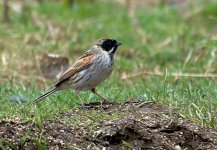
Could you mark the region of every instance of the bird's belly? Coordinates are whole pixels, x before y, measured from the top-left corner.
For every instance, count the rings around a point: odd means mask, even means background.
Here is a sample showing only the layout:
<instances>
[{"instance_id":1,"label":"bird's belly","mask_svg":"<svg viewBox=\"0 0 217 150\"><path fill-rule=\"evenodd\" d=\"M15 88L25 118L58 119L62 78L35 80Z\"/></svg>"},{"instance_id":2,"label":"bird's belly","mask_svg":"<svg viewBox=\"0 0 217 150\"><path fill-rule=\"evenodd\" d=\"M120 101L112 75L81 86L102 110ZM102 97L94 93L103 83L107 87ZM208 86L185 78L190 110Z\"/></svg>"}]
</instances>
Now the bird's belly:
<instances>
[{"instance_id":1,"label":"bird's belly","mask_svg":"<svg viewBox=\"0 0 217 150\"><path fill-rule=\"evenodd\" d=\"M102 82L111 74L112 70L112 66L105 66L107 67L102 66L102 67L95 69L97 68L90 68L86 70L81 71L77 76L78 76L78 81L75 81L72 85L73 88L78 91L82 91L89 90L94 88Z\"/></svg>"}]
</instances>

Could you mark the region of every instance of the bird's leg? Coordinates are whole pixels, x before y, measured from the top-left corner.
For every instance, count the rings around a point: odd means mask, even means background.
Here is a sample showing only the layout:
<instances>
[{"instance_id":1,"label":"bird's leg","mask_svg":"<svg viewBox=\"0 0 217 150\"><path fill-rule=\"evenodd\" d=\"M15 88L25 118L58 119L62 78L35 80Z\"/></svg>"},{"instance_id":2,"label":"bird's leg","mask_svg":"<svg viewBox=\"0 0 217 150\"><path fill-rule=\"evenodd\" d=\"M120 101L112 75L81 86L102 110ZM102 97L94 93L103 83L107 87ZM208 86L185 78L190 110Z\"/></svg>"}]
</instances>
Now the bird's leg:
<instances>
[{"instance_id":1,"label":"bird's leg","mask_svg":"<svg viewBox=\"0 0 217 150\"><path fill-rule=\"evenodd\" d=\"M84 107L84 104L82 99L81 99L79 91L76 91L76 93L81 103L81 106Z\"/></svg>"},{"instance_id":2,"label":"bird's leg","mask_svg":"<svg viewBox=\"0 0 217 150\"><path fill-rule=\"evenodd\" d=\"M91 89L91 92L95 94L101 98L102 100L103 98L103 103L109 103L109 101L105 98L99 94L97 93L95 88Z\"/></svg>"}]
</instances>

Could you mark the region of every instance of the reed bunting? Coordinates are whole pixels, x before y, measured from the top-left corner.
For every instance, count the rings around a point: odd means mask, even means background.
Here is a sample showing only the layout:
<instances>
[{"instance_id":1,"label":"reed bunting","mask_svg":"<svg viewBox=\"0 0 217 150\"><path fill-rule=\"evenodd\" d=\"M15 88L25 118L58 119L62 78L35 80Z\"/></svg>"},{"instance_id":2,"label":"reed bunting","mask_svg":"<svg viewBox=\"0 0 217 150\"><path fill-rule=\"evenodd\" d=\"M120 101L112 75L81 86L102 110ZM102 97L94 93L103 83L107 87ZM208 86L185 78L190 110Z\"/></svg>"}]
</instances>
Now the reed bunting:
<instances>
[{"instance_id":1,"label":"reed bunting","mask_svg":"<svg viewBox=\"0 0 217 150\"><path fill-rule=\"evenodd\" d=\"M89 90L100 97L106 102L106 98L105 98L96 92L96 86L97 86L102 82L112 73L114 62L114 55L117 49L117 48L122 44L114 39L104 38L106 39L101 39L97 41L95 45L94 45L85 53L67 70L60 76L57 83L47 92L41 96L34 100L34 103L39 101L45 98L51 94L57 91L58 91L71 88L75 90L79 97L81 101L81 102L83 106L83 103L79 95L79 92Z\"/></svg>"}]
</instances>

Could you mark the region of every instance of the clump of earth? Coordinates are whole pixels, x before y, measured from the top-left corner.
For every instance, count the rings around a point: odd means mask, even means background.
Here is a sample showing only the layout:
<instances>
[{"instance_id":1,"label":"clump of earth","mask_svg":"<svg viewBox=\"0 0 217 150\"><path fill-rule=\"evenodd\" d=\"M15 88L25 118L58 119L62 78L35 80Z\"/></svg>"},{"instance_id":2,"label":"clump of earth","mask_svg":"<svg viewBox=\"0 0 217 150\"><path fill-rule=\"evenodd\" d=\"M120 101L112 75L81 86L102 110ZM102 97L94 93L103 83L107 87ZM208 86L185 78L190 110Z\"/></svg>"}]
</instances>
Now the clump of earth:
<instances>
[{"instance_id":1,"label":"clump of earth","mask_svg":"<svg viewBox=\"0 0 217 150\"><path fill-rule=\"evenodd\" d=\"M97 121L93 119L89 121L87 119L81 120L76 124L72 124L69 120L77 117L82 118L81 114L78 114L76 110L73 110L69 112L60 114L58 119L53 120L44 120L40 128L39 126L32 121L24 122L18 118L14 119L0 119L0 149L78 149L105 149L109 150L118 149L142 149L165 150L206 150L210 149L212 150L217 149L217 132L215 129L199 125L185 119L178 115L171 117L169 114L167 107L153 102L132 101L132 100L122 104L112 103L102 104L92 103L82 108L88 113L98 110L101 110L109 116L113 114L113 112L122 114L122 117L103 121Z\"/></svg>"}]
</instances>

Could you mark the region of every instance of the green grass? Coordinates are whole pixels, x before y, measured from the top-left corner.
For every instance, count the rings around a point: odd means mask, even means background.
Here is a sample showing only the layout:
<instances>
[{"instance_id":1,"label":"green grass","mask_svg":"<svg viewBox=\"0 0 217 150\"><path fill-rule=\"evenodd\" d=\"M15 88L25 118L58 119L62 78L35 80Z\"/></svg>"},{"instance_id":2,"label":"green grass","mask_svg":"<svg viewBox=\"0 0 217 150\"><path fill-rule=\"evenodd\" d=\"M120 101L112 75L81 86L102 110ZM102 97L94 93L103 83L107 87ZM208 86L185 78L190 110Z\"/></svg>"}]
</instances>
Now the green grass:
<instances>
[{"instance_id":1,"label":"green grass","mask_svg":"<svg viewBox=\"0 0 217 150\"><path fill-rule=\"evenodd\" d=\"M37 79L30 77L39 75L32 59L32 50L38 57L44 52L52 52L67 55L70 59L71 65L76 57L80 55L84 52L98 39L105 37L113 37L124 43L116 53L115 68L111 77L98 87L98 91L113 101L118 102L122 102L128 99L140 99L146 101L155 101L167 105L172 109L172 113L180 113L185 117L194 121L214 127L212 118L215 116L217 103L217 90L216 79L206 78L180 78L151 76L143 77L138 77L126 80L120 80L123 73L129 74L147 70L153 72L157 70L170 73L175 72L184 72L205 73L209 67L208 73L217 73L217 62L213 52L217 45L215 32L216 28L212 23L217 23L216 10L212 7L217 4L212 2L208 5L203 5L203 1L191 6L189 10L190 17L184 18L182 14L177 12L177 8L172 5L167 5L149 9L137 9L135 14L140 26L145 34L147 39L146 44L141 41L132 25L126 8L109 2L104 2L89 4L82 3L72 8L68 8L61 4L46 2L41 5L29 6L31 13L28 14L27 20L23 21L21 15L14 12L11 13L11 24L0 25L0 52L2 55L8 55L10 58L5 66L1 61L0 65L3 82L0 83L0 118L7 118L20 117L25 120L36 118L36 123L43 119L53 119L57 117L59 112L65 112L77 108L79 101L73 90L69 90L56 93L48 98L36 107L29 103L19 104L11 101L13 96L20 95L27 101L31 101L42 93L52 85L53 81L46 85L38 83ZM99 98L88 92L84 92L80 95L85 102L90 102L99 101ZM192 54L187 64L185 62L191 50ZM108 117L95 115L91 117L98 117L102 120ZM52 36L53 31L50 27L60 31ZM195 10L199 6L203 6L202 10L198 12Z\"/></svg>"}]
</instances>

